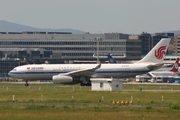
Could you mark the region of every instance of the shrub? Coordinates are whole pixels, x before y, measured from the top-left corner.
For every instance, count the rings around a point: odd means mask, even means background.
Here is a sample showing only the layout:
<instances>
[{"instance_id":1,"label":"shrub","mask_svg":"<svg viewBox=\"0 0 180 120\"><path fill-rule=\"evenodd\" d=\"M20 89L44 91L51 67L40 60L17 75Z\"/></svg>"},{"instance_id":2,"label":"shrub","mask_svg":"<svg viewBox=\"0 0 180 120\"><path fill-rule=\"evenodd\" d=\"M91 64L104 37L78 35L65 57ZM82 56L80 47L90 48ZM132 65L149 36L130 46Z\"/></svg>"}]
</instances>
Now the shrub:
<instances>
[{"instance_id":1,"label":"shrub","mask_svg":"<svg viewBox=\"0 0 180 120\"><path fill-rule=\"evenodd\" d=\"M147 106L146 109L147 110L149 110L153 108L151 106Z\"/></svg>"},{"instance_id":2,"label":"shrub","mask_svg":"<svg viewBox=\"0 0 180 120\"><path fill-rule=\"evenodd\" d=\"M177 110L180 109L180 106L176 105L175 105L170 108L175 109Z\"/></svg>"}]
</instances>

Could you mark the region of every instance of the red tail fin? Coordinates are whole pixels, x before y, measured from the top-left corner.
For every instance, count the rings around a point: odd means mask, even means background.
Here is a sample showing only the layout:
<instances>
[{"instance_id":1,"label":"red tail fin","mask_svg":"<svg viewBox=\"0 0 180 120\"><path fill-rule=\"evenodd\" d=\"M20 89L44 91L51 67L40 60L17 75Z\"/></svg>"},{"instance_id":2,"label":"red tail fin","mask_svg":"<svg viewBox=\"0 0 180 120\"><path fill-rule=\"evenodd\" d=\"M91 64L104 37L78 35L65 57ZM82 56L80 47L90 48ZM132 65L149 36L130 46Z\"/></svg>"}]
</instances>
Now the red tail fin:
<instances>
[{"instance_id":1,"label":"red tail fin","mask_svg":"<svg viewBox=\"0 0 180 120\"><path fill-rule=\"evenodd\" d=\"M178 57L175 62L171 70L169 71L174 72L178 72L179 62L179 57Z\"/></svg>"}]
</instances>

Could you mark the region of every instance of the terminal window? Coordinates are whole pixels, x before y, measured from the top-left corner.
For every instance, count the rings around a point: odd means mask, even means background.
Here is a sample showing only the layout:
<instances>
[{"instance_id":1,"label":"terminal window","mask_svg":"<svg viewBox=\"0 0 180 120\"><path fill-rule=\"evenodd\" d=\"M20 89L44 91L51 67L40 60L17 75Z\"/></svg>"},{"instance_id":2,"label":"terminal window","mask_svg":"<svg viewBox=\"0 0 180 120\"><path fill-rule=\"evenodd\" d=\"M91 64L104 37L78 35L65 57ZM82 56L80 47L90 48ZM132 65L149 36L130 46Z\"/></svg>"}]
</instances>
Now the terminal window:
<instances>
[{"instance_id":1,"label":"terminal window","mask_svg":"<svg viewBox=\"0 0 180 120\"><path fill-rule=\"evenodd\" d=\"M100 86L101 89L103 87L103 83L101 81Z\"/></svg>"}]
</instances>

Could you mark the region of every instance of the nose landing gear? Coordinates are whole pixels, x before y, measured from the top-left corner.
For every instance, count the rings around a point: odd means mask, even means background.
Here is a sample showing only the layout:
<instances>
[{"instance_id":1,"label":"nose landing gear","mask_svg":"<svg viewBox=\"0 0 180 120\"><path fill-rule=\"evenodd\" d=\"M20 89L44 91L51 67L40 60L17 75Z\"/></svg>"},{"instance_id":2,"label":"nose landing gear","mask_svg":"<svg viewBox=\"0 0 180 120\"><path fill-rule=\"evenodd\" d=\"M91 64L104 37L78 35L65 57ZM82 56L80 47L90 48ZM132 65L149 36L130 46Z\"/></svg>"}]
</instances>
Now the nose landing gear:
<instances>
[{"instance_id":1,"label":"nose landing gear","mask_svg":"<svg viewBox=\"0 0 180 120\"><path fill-rule=\"evenodd\" d=\"M29 80L25 80L25 86L29 86L28 81Z\"/></svg>"}]
</instances>

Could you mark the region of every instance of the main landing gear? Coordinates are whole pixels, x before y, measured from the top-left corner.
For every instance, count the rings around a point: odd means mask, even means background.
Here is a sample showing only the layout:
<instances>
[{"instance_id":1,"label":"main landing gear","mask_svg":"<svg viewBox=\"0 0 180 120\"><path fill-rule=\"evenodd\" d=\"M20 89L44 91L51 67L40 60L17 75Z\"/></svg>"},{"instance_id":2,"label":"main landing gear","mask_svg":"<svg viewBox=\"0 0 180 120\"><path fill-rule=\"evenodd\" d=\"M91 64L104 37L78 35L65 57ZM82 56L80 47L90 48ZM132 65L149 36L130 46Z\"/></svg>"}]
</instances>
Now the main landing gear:
<instances>
[{"instance_id":1,"label":"main landing gear","mask_svg":"<svg viewBox=\"0 0 180 120\"><path fill-rule=\"evenodd\" d=\"M29 86L28 81L29 80L25 80L25 86Z\"/></svg>"},{"instance_id":2,"label":"main landing gear","mask_svg":"<svg viewBox=\"0 0 180 120\"><path fill-rule=\"evenodd\" d=\"M80 84L82 86L91 86L91 82L89 81L88 80L85 84L82 80Z\"/></svg>"}]
</instances>

